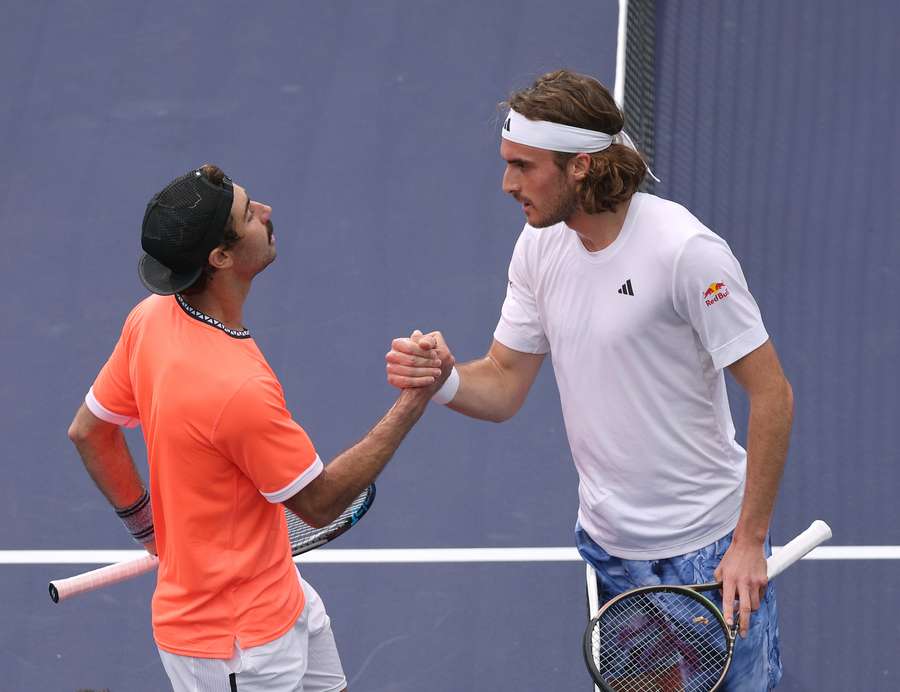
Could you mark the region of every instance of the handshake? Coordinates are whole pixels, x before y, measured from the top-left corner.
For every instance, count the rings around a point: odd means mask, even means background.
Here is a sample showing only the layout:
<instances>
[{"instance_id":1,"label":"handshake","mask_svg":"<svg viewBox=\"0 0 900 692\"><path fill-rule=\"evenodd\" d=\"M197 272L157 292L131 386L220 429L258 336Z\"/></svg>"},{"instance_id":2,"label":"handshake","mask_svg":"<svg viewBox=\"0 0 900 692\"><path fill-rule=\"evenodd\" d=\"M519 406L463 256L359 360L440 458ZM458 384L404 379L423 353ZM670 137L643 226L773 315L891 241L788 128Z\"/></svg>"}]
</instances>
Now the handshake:
<instances>
[{"instance_id":1,"label":"handshake","mask_svg":"<svg viewBox=\"0 0 900 692\"><path fill-rule=\"evenodd\" d=\"M387 378L388 383L400 389L411 389L420 388L430 396L439 391L438 402L445 403L451 399L456 387L454 382L446 382L453 374L457 384L459 379L453 372L455 360L441 333L437 331L425 334L416 329L408 338L397 338L392 341L390 351L385 355ZM447 388L453 388L452 394L441 389L447 383Z\"/></svg>"}]
</instances>

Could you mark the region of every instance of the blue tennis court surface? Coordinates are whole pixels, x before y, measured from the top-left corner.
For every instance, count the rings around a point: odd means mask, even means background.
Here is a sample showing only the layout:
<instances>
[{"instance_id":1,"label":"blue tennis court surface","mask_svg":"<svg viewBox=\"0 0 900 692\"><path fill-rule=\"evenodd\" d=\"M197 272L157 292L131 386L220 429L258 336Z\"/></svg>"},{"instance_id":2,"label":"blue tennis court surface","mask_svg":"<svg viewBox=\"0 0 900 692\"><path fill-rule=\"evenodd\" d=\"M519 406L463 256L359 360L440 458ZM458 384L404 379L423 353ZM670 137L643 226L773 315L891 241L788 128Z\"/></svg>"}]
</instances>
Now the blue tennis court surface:
<instances>
[{"instance_id":1,"label":"blue tennis court surface","mask_svg":"<svg viewBox=\"0 0 900 692\"><path fill-rule=\"evenodd\" d=\"M66 439L66 429L132 305L145 295L136 275L139 224L148 197L169 179L207 160L216 163L273 209L280 257L256 282L244 317L284 386L289 406L327 460L357 440L392 403L382 361L391 339L417 328L442 330L460 360L480 356L488 347L505 290L507 264L522 223L519 209L501 193L497 102L544 71L564 66L614 82L617 2L351 2L324 3L17 3L5 8L0 34L0 148L0 222L4 235L0 402L7 479L0 487L0 557L16 550L129 549L133 546ZM741 261L796 394L796 418L791 452L772 529L779 546L820 516L831 523L835 546L900 546L894 495L898 486L900 303L900 137L896 81L900 7L893 2L657 2L655 192L684 203L728 242ZM500 690L563 691L592 689L580 652L586 612L582 564L565 560L486 563L310 564L302 570L328 604L351 689L373 692ZM433 406L380 478L376 506L335 548L571 547L578 488L548 360L520 415L500 426L470 420ZM0 567L3 624L0 628L0 691L101 689L149 692L168 688L149 629L150 576L56 605L49 602L47 581L94 566L2 560ZM900 690L897 560L806 560L778 579L785 691ZM732 400L736 424L743 431L747 405L736 390ZM146 463L140 433L129 432L128 441L141 467Z\"/></svg>"}]
</instances>

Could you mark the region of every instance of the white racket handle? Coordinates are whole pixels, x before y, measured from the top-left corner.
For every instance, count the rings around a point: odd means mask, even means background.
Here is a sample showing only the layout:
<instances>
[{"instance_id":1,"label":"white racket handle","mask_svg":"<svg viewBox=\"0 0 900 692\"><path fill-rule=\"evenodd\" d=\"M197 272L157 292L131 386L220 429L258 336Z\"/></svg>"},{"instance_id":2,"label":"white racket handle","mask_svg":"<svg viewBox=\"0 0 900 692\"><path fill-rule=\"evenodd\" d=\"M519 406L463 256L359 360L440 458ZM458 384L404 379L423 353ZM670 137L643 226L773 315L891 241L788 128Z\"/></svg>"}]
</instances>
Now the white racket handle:
<instances>
[{"instance_id":1,"label":"white racket handle","mask_svg":"<svg viewBox=\"0 0 900 692\"><path fill-rule=\"evenodd\" d=\"M804 531L767 559L767 575L770 580L781 573L823 542L832 537L832 532L827 523L821 520L816 520Z\"/></svg>"},{"instance_id":2,"label":"white racket handle","mask_svg":"<svg viewBox=\"0 0 900 692\"><path fill-rule=\"evenodd\" d=\"M59 602L75 595L126 580L151 571L158 567L158 558L150 553L133 559L109 565L67 578L51 581L49 587L51 597L54 602Z\"/></svg>"}]
</instances>

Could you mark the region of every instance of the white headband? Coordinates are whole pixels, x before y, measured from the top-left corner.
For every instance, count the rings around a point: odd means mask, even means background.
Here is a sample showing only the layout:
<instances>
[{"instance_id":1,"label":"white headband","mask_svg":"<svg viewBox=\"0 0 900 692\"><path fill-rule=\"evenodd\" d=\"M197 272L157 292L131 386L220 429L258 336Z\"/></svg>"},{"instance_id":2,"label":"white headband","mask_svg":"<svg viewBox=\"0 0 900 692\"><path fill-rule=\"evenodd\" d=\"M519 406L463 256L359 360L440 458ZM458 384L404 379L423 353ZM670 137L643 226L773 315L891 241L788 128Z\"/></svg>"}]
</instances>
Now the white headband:
<instances>
[{"instance_id":1,"label":"white headband","mask_svg":"<svg viewBox=\"0 0 900 692\"><path fill-rule=\"evenodd\" d=\"M602 132L546 121L536 121L528 119L511 108L501 130L502 137L513 142L547 150L569 153L593 153L605 150L613 143L623 143L636 151L638 151L628 134L623 130L613 135ZM648 173L658 182L657 178L647 166Z\"/></svg>"},{"instance_id":2,"label":"white headband","mask_svg":"<svg viewBox=\"0 0 900 692\"><path fill-rule=\"evenodd\" d=\"M511 108L501 131L502 138L521 144L549 150L570 153L592 153L604 150L616 141L616 136L605 133L547 121L537 121L528 119Z\"/></svg>"}]
</instances>

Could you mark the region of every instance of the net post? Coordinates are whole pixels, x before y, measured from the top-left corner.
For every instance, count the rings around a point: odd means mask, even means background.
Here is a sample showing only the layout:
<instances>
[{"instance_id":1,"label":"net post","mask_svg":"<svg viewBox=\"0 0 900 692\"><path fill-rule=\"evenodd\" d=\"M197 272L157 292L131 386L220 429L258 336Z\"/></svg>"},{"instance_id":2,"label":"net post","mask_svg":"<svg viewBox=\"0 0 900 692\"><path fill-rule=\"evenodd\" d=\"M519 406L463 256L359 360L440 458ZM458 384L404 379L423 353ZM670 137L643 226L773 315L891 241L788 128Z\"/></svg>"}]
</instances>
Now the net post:
<instances>
[{"instance_id":1,"label":"net post","mask_svg":"<svg viewBox=\"0 0 900 692\"><path fill-rule=\"evenodd\" d=\"M625 128L635 143L650 169L654 169L655 97L655 34L656 0L619 0L619 18L616 75L614 98L625 114ZM648 174L641 185L641 191L653 193L655 182Z\"/></svg>"}]
</instances>

